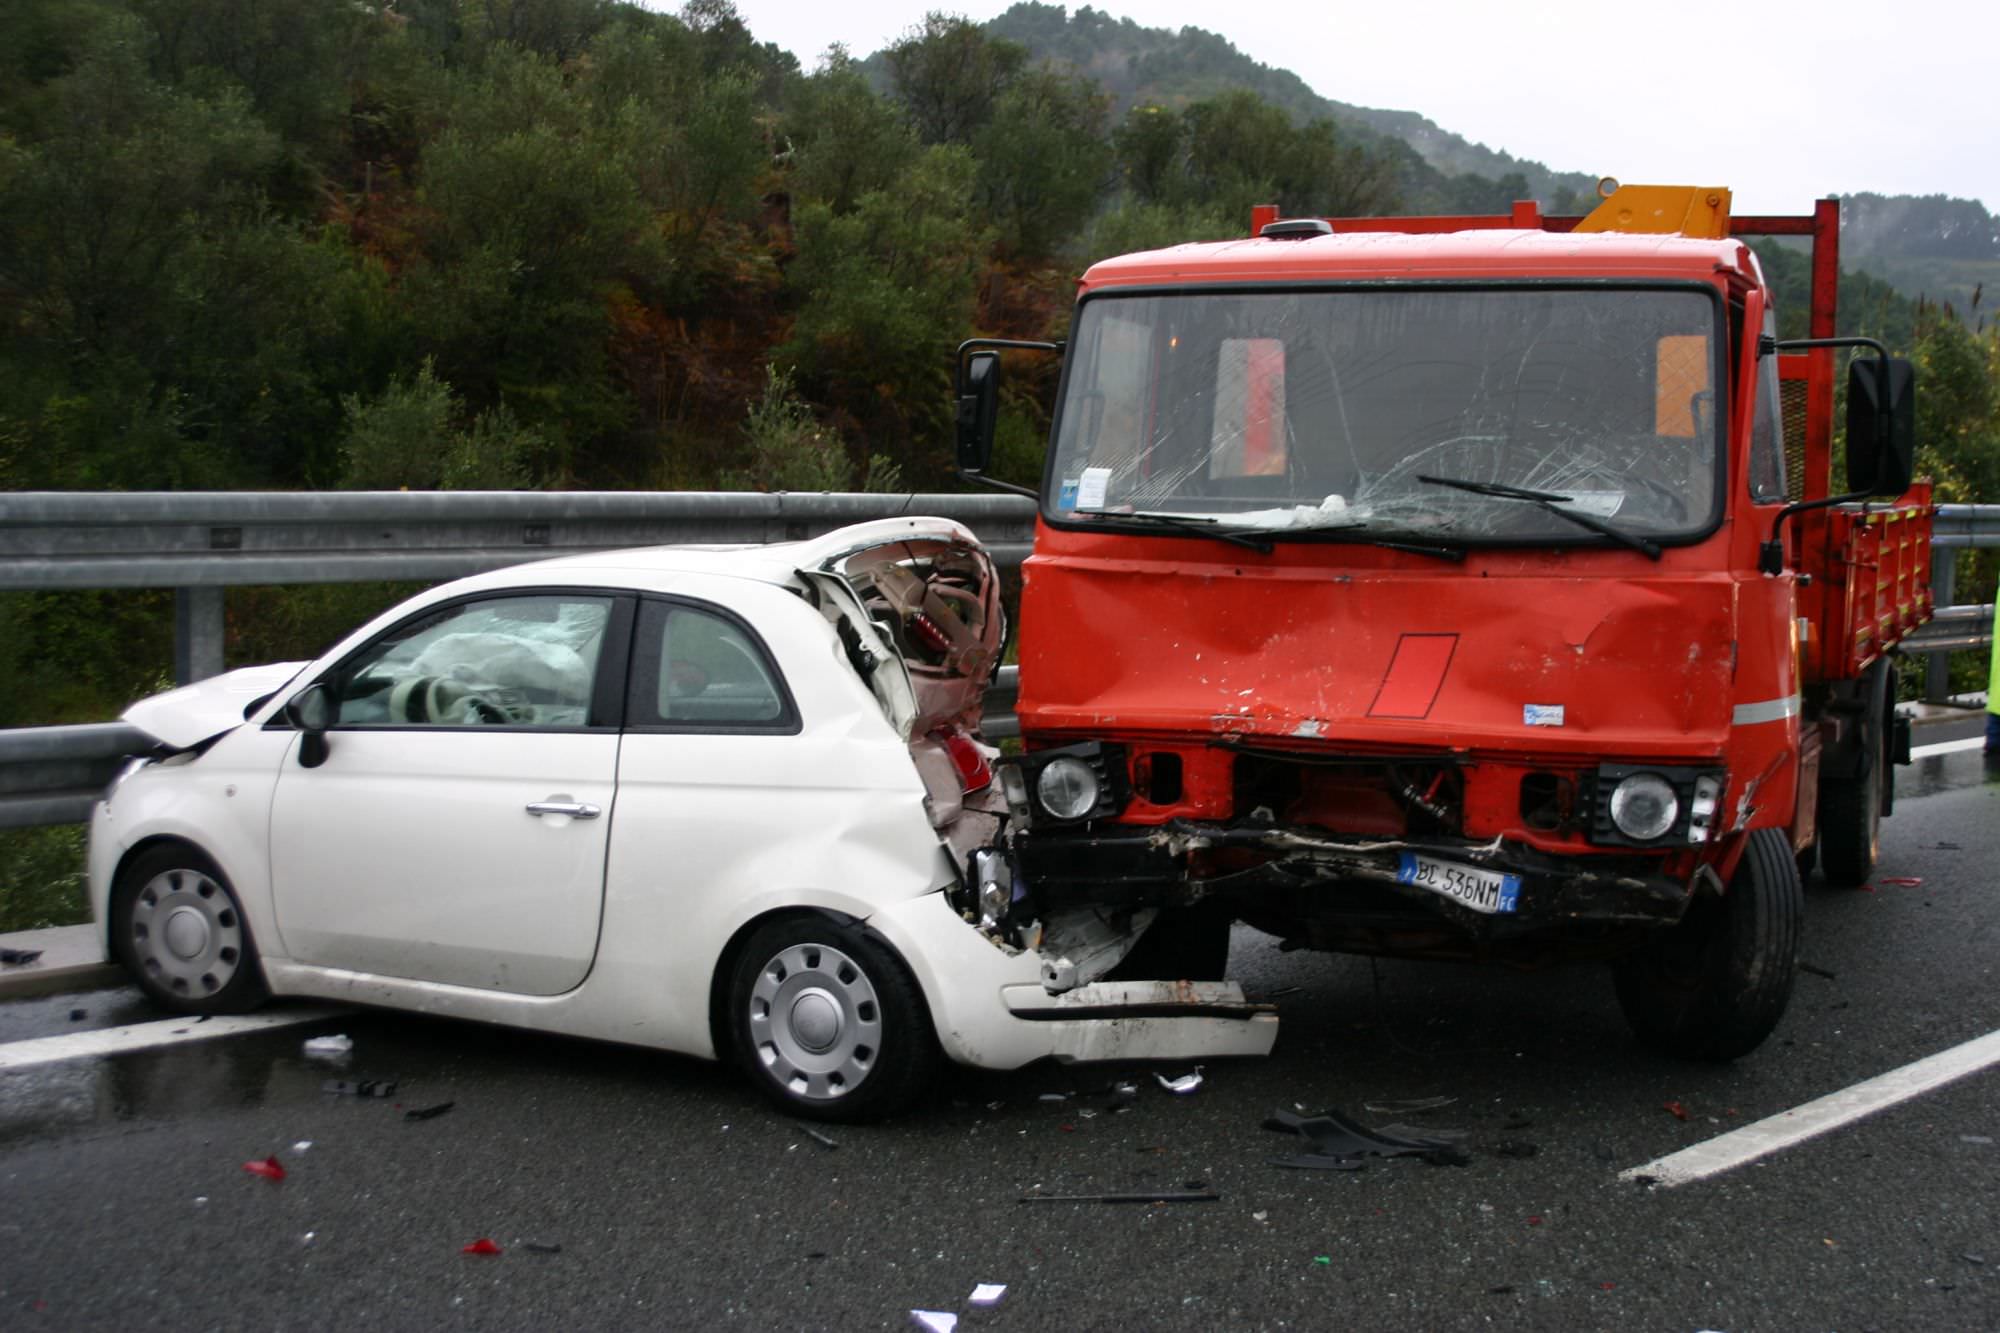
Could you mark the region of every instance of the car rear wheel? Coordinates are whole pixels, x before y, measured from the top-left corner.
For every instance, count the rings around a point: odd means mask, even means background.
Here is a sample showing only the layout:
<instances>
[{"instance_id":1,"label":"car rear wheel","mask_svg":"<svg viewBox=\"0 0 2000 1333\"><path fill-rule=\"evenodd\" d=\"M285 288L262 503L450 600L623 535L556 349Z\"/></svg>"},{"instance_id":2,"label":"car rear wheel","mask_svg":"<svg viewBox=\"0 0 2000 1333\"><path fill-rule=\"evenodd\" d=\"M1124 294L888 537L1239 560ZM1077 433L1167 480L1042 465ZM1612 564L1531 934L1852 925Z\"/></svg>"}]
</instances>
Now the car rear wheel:
<instances>
[{"instance_id":1,"label":"car rear wheel","mask_svg":"<svg viewBox=\"0 0 2000 1333\"><path fill-rule=\"evenodd\" d=\"M1793 853L1781 830L1754 830L1725 895L1697 897L1680 923L1660 931L1616 965L1616 991L1627 1019L1643 1043L1676 1056L1727 1061L1754 1050L1774 1029L1786 1008L1797 969L1803 911L1803 894Z\"/></svg>"},{"instance_id":2,"label":"car rear wheel","mask_svg":"<svg viewBox=\"0 0 2000 1333\"><path fill-rule=\"evenodd\" d=\"M252 1009L269 997L249 927L227 880L213 862L192 847L176 844L156 847L138 856L121 874L109 908L114 953L148 994L168 1008L195 1014L232 1013Z\"/></svg>"},{"instance_id":3,"label":"car rear wheel","mask_svg":"<svg viewBox=\"0 0 2000 1333\"><path fill-rule=\"evenodd\" d=\"M818 915L784 917L760 927L738 952L729 990L730 1031L737 1061L765 1094L789 1111L816 1119L850 1121L879 1118L907 1108L926 1087L942 1057L923 994L901 958L861 926Z\"/></svg>"}]
</instances>

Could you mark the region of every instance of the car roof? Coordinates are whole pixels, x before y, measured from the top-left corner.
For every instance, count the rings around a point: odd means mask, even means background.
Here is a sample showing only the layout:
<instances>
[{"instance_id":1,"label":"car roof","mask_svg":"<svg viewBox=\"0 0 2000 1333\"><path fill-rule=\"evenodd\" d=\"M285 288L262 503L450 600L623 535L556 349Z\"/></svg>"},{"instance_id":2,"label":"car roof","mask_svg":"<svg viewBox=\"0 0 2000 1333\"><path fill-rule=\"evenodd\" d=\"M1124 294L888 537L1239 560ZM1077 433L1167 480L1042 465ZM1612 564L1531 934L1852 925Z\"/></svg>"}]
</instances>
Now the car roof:
<instances>
[{"instance_id":1,"label":"car roof","mask_svg":"<svg viewBox=\"0 0 2000 1333\"><path fill-rule=\"evenodd\" d=\"M579 553L496 570L458 581L452 588L460 592L500 587L586 585L646 591L668 591L692 577L725 577L783 587L793 582L796 570L819 568L855 551L912 540L952 540L978 545L975 535L954 520L925 516L908 516L853 524L812 538L768 544L674 544Z\"/></svg>"}]
</instances>

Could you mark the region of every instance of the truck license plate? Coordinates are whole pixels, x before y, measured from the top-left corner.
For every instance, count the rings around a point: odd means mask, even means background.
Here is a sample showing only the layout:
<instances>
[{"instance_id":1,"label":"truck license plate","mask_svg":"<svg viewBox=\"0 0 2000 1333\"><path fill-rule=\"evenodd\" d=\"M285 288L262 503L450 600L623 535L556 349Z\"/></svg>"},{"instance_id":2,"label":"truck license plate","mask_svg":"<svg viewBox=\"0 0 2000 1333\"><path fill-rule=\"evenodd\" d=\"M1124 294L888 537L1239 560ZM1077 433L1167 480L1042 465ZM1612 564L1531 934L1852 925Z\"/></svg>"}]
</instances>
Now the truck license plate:
<instances>
[{"instance_id":1,"label":"truck license plate","mask_svg":"<svg viewBox=\"0 0 2000 1333\"><path fill-rule=\"evenodd\" d=\"M1458 864L1410 852L1402 852L1399 861L1398 882L1442 894L1476 911L1488 914L1507 914L1517 911L1520 880L1518 875Z\"/></svg>"}]
</instances>

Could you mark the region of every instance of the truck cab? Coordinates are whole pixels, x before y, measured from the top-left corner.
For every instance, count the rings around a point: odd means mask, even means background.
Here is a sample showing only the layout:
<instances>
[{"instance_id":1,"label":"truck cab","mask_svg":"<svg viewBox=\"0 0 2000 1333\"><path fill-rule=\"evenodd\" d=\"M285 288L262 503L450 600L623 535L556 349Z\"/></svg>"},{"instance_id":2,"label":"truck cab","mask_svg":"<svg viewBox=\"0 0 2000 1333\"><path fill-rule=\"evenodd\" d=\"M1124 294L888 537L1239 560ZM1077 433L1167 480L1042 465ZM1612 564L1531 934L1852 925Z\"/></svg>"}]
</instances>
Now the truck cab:
<instances>
[{"instance_id":1,"label":"truck cab","mask_svg":"<svg viewBox=\"0 0 2000 1333\"><path fill-rule=\"evenodd\" d=\"M1881 528L1884 512L1926 533L1927 494L1886 510L1867 502L1909 487L1908 372L1857 359L1848 433L1862 487L1835 494L1831 481L1832 309L1815 310L1817 344L1782 347L1757 256L1732 226L1725 191L1627 186L1585 218L1257 219L1251 237L1105 260L1084 274L1063 362L1032 554L1022 567L1019 712L1024 751L1002 766L1012 818L972 877L1006 882L1007 911L991 913L1001 935L1090 904L1155 917L1138 948L1217 976L1232 918L1295 944L1396 957L1613 960L1626 1013L1644 1040L1685 1055L1730 1058L1754 1049L1782 1015L1798 956L1802 862L1820 842L1823 785L1851 790L1843 820L1860 820L1871 861L1893 749L1883 653L1928 604L1893 605L1856 649L1854 531ZM989 442L998 345L961 348L961 462L977 476ZM1835 859L1852 872L1863 834L1842 825Z\"/></svg>"}]
</instances>

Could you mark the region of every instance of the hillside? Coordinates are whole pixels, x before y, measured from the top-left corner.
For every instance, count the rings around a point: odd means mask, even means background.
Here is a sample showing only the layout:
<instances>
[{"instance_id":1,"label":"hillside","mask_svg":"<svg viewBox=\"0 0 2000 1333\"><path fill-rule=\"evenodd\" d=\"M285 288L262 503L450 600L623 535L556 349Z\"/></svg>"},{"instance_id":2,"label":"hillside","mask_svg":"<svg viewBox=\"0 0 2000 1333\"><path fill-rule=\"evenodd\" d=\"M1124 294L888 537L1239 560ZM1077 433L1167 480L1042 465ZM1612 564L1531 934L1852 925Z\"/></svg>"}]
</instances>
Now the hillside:
<instances>
[{"instance_id":1,"label":"hillside","mask_svg":"<svg viewBox=\"0 0 2000 1333\"><path fill-rule=\"evenodd\" d=\"M1442 128L1418 112L1361 107L1323 97L1291 71L1272 68L1240 52L1223 36L1198 28L1151 28L1083 6L1068 14L1063 6L1023 0L984 26L990 35L1022 44L1034 60L1055 60L1095 79L1112 98L1114 119L1134 104L1154 103L1175 107L1234 88L1248 89L1303 121L1328 117L1366 142L1387 138L1407 145L1443 178L1475 174L1495 180L1518 173L1533 196L1552 206L1567 206L1572 195L1588 199L1596 180L1586 173L1556 171L1541 163L1515 157Z\"/></svg>"}]
</instances>

